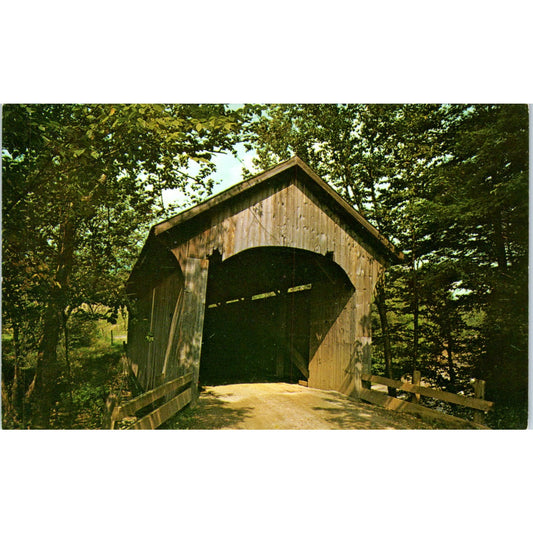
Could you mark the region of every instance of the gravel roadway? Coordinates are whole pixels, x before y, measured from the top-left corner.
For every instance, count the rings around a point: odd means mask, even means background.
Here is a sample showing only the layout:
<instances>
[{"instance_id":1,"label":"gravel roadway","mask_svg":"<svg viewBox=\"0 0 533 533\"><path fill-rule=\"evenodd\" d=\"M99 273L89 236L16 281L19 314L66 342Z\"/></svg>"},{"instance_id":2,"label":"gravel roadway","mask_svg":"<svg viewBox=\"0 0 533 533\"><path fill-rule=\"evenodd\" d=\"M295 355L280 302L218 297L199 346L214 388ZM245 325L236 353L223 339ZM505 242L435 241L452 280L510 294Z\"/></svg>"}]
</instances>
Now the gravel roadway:
<instances>
[{"instance_id":1,"label":"gravel roadway","mask_svg":"<svg viewBox=\"0 0 533 533\"><path fill-rule=\"evenodd\" d=\"M298 385L283 383L255 383L215 386L208 386L203 389L197 404L194 408L188 408L174 418L169 427L176 429L431 429L432 427L415 417L402 413L388 411L380 407L353 400L337 392L312 389Z\"/></svg>"}]
</instances>

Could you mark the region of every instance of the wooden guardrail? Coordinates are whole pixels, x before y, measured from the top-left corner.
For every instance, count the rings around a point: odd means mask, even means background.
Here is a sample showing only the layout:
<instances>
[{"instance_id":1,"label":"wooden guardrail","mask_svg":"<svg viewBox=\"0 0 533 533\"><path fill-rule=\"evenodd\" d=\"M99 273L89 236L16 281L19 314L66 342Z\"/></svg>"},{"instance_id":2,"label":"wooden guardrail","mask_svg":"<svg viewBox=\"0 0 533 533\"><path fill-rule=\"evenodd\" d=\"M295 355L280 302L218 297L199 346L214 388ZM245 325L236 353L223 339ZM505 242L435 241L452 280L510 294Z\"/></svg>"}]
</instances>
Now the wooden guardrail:
<instances>
[{"instance_id":1,"label":"wooden guardrail","mask_svg":"<svg viewBox=\"0 0 533 533\"><path fill-rule=\"evenodd\" d=\"M122 405L116 406L110 405L110 416L105 425L107 429L114 429L117 422L122 420L127 417L134 416L141 409L148 406L164 396L179 392L178 394L168 401L131 425L126 429L154 429L158 427L192 401L192 390L190 386L193 378L193 373L188 373L153 389L129 401ZM184 390L180 390L188 385Z\"/></svg>"},{"instance_id":2,"label":"wooden guardrail","mask_svg":"<svg viewBox=\"0 0 533 533\"><path fill-rule=\"evenodd\" d=\"M408 402L368 388L363 388L361 392L361 399L379 405L388 409L419 415L423 417L446 422L452 426L482 428L487 429L483 424L483 414L492 409L494 403L481 398L484 394L484 381L478 381L474 383L474 390L477 397L473 398L455 394L411 383L368 374L363 374L361 378L363 382L380 384L398 390L414 394L414 401ZM476 410L474 421L470 421L440 412L418 404L419 396L424 396L458 405ZM415 375L415 381L419 382L421 377Z\"/></svg>"}]
</instances>

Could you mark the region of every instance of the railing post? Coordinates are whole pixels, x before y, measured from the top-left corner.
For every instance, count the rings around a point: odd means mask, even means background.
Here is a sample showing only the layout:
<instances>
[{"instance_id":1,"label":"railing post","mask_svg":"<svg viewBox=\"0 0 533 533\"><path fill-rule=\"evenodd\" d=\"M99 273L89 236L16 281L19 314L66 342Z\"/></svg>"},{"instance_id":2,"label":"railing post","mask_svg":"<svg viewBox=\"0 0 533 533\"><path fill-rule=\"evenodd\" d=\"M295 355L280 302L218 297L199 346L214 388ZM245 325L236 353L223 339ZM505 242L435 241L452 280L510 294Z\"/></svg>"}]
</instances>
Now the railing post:
<instances>
[{"instance_id":1,"label":"railing post","mask_svg":"<svg viewBox=\"0 0 533 533\"><path fill-rule=\"evenodd\" d=\"M418 386L420 386L421 378L421 372L417 370L414 370L413 373L412 380L412 384ZM415 393L412 398L412 403L419 404L421 395L416 393Z\"/></svg>"},{"instance_id":2,"label":"railing post","mask_svg":"<svg viewBox=\"0 0 533 533\"><path fill-rule=\"evenodd\" d=\"M111 393L106 400L106 404L103 421L102 425L103 429L114 429L115 421L113 417L113 413L114 409L118 404L118 399L116 395Z\"/></svg>"},{"instance_id":3,"label":"railing post","mask_svg":"<svg viewBox=\"0 0 533 533\"><path fill-rule=\"evenodd\" d=\"M485 381L481 380L475 379L473 383L474 392L475 398L480 399L485 399ZM475 410L473 419L475 423L484 424L484 420L485 416L483 411Z\"/></svg>"}]
</instances>

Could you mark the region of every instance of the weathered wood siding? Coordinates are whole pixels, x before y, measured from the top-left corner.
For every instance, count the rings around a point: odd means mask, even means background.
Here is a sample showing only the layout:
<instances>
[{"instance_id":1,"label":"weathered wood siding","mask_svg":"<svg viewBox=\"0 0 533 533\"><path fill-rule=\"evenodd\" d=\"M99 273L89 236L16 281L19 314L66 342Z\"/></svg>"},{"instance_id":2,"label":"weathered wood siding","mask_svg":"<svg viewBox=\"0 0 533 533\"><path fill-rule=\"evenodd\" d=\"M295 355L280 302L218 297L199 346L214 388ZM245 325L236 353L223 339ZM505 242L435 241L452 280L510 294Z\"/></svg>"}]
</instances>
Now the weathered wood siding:
<instances>
[{"instance_id":1,"label":"weathered wood siding","mask_svg":"<svg viewBox=\"0 0 533 533\"><path fill-rule=\"evenodd\" d=\"M325 332L323 326L315 323L318 315L311 309L311 344L315 345L311 350L309 386L324 389L330 389L356 395L360 386L359 376L368 363L371 334L370 327L370 307L375 284L385 262L358 234L335 213L323 205L315 193L297 180L281 183L273 183L254 191L252 195L235 198L223 208L217 210L190 224L186 231L179 226L170 230L167 242L182 267L189 258L205 259L217 249L224 260L248 248L264 246L284 246L308 250L321 254L333 252L334 261L344 270L355 288L355 292L343 305L337 320ZM318 299L312 308L318 309L322 304Z\"/></svg>"},{"instance_id":2,"label":"weathered wood siding","mask_svg":"<svg viewBox=\"0 0 533 533\"><path fill-rule=\"evenodd\" d=\"M180 318L179 337L176 343L176 354L177 370L181 374L192 372L193 376L192 385L193 400L195 399L197 391L202 340L205 308L208 268L209 263L208 259L188 258L183 260L184 274L184 292L182 312Z\"/></svg>"},{"instance_id":3,"label":"weathered wood siding","mask_svg":"<svg viewBox=\"0 0 533 533\"><path fill-rule=\"evenodd\" d=\"M179 323L179 316L182 310L180 303L183 299L184 277L176 264L176 270L167 276L154 287L138 297L130 308L130 315L128 331L128 356L132 364L133 370L142 386L148 390L179 375L178 366L175 362L175 356L178 340L172 333L172 325ZM165 359L167 362L167 368L164 376Z\"/></svg>"}]
</instances>

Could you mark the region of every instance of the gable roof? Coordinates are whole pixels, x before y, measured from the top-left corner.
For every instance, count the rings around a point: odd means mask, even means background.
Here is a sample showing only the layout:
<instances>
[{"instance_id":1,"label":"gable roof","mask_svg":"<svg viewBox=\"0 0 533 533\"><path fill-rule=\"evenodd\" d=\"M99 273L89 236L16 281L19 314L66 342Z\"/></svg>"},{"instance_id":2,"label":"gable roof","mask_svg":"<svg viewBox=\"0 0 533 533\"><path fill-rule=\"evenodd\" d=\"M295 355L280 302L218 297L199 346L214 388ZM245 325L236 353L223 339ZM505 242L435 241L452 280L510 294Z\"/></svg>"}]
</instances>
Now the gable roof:
<instances>
[{"instance_id":1,"label":"gable roof","mask_svg":"<svg viewBox=\"0 0 533 533\"><path fill-rule=\"evenodd\" d=\"M295 175L307 184L341 216L349 225L353 227L379 252L390 261L394 263L402 262L404 258L403 253L397 251L393 244L387 239L321 178L306 164L297 155L290 159L227 189L205 201L166 220L153 226L151 231L156 237L178 226L220 206L258 187L265 182L272 179L281 179Z\"/></svg>"}]
</instances>

